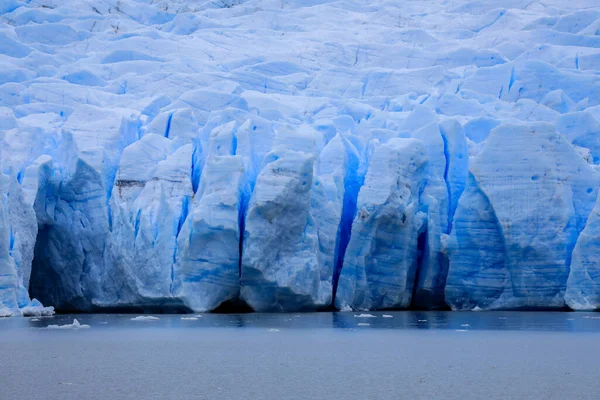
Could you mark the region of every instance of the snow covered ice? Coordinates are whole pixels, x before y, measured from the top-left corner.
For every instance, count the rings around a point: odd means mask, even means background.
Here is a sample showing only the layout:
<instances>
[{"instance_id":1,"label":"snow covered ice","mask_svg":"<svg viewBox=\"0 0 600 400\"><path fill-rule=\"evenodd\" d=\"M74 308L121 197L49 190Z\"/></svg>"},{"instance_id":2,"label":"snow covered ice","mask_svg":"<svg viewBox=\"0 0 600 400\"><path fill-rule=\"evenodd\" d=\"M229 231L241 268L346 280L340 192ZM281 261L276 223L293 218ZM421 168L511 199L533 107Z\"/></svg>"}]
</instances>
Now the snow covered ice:
<instances>
[{"instance_id":1,"label":"snow covered ice","mask_svg":"<svg viewBox=\"0 0 600 400\"><path fill-rule=\"evenodd\" d=\"M596 0L428 1L228 0L213 2L198 0L4 0L0 10L0 316L47 315L59 311L139 310L208 312L223 306L245 304L256 311L293 311L335 308L346 311L408 308L474 310L499 309L600 309L599 195L600 175L600 5Z\"/></svg>"}]
</instances>

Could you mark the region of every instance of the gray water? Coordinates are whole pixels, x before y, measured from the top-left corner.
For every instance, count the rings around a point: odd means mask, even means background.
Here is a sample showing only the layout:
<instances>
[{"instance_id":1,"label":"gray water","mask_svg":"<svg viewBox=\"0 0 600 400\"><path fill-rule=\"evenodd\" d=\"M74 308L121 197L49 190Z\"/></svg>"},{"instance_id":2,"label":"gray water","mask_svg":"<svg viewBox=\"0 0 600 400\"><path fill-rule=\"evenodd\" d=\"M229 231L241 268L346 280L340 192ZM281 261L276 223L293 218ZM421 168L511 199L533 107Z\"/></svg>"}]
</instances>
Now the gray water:
<instances>
[{"instance_id":1,"label":"gray water","mask_svg":"<svg viewBox=\"0 0 600 400\"><path fill-rule=\"evenodd\" d=\"M479 312L389 312L372 314L375 318L358 318L359 313L203 315L196 320L181 320L191 315L157 315L158 321L131 321L132 315L66 315L43 318L0 318L0 399L372 399L600 399L600 314L587 313ZM91 328L76 330L55 330L45 328L51 324L70 324L74 317Z\"/></svg>"}]
</instances>

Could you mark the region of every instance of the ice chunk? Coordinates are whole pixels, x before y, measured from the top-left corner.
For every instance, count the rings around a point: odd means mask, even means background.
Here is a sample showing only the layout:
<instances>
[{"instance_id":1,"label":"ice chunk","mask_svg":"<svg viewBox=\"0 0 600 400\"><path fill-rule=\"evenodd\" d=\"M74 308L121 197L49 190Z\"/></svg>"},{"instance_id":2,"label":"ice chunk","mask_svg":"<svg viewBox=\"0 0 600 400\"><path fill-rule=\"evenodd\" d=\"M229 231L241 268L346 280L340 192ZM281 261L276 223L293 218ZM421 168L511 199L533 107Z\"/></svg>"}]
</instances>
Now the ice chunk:
<instances>
[{"instance_id":1,"label":"ice chunk","mask_svg":"<svg viewBox=\"0 0 600 400\"><path fill-rule=\"evenodd\" d=\"M129 319L132 321L156 321L160 319L158 317L150 316L139 316Z\"/></svg>"},{"instance_id":2,"label":"ice chunk","mask_svg":"<svg viewBox=\"0 0 600 400\"><path fill-rule=\"evenodd\" d=\"M33 299L31 302L24 307L21 308L21 312L23 316L27 317L28 316L51 316L55 314L53 306L48 307L44 307L37 299Z\"/></svg>"},{"instance_id":3,"label":"ice chunk","mask_svg":"<svg viewBox=\"0 0 600 400\"><path fill-rule=\"evenodd\" d=\"M354 315L355 318L373 318L377 317L375 315L362 313L363 314Z\"/></svg>"},{"instance_id":4,"label":"ice chunk","mask_svg":"<svg viewBox=\"0 0 600 400\"><path fill-rule=\"evenodd\" d=\"M90 328L90 325L82 324L80 324L78 320L74 319L72 324L58 325L49 325L48 324L47 329L65 329L63 330L69 329L73 330L86 329Z\"/></svg>"},{"instance_id":5,"label":"ice chunk","mask_svg":"<svg viewBox=\"0 0 600 400\"><path fill-rule=\"evenodd\" d=\"M13 314L13 312L7 307L0 303L0 317L11 317Z\"/></svg>"}]
</instances>

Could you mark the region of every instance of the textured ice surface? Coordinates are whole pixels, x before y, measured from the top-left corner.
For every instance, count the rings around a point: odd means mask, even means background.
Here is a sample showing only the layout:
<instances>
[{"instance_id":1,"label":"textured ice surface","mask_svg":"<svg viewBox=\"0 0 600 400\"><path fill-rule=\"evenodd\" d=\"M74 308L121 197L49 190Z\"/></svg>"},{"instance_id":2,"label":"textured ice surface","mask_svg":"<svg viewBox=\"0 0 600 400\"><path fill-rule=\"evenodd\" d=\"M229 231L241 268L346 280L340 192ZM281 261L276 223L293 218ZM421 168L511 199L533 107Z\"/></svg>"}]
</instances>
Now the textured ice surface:
<instances>
[{"instance_id":1,"label":"textured ice surface","mask_svg":"<svg viewBox=\"0 0 600 400\"><path fill-rule=\"evenodd\" d=\"M8 0L0 4L0 316L51 314L35 298L60 310L169 310L210 311L224 304L247 304L255 310L317 310L333 305L345 311L411 307L467 309L552 308L597 309L600 302L594 271L599 267L596 199L600 182L600 10L596 0L481 2L241 0L218 1L147 0Z\"/></svg>"}]
</instances>

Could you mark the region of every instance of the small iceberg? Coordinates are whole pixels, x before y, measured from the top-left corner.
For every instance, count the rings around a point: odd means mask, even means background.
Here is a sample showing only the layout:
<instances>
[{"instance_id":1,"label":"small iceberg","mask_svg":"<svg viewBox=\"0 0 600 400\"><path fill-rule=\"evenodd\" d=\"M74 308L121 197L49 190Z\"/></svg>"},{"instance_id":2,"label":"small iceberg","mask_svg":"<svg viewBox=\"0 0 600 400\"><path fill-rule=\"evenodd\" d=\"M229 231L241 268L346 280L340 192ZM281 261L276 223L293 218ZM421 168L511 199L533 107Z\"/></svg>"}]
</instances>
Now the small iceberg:
<instances>
[{"instance_id":1,"label":"small iceberg","mask_svg":"<svg viewBox=\"0 0 600 400\"><path fill-rule=\"evenodd\" d=\"M181 320L193 321L197 321L199 319L196 317L181 317Z\"/></svg>"},{"instance_id":2,"label":"small iceberg","mask_svg":"<svg viewBox=\"0 0 600 400\"><path fill-rule=\"evenodd\" d=\"M159 320L159 318L152 316L138 316L130 319L132 320L130 321L154 321Z\"/></svg>"},{"instance_id":3,"label":"small iceberg","mask_svg":"<svg viewBox=\"0 0 600 400\"><path fill-rule=\"evenodd\" d=\"M41 302L34 298L30 301L28 305L20 309L21 312L24 317L33 317L48 316L52 316L55 314L54 307L44 307Z\"/></svg>"},{"instance_id":4,"label":"small iceberg","mask_svg":"<svg viewBox=\"0 0 600 400\"><path fill-rule=\"evenodd\" d=\"M11 310L4 306L0 305L0 317L11 317L13 314Z\"/></svg>"},{"instance_id":5,"label":"small iceberg","mask_svg":"<svg viewBox=\"0 0 600 400\"><path fill-rule=\"evenodd\" d=\"M368 323L358 323L357 326L370 326L370 324Z\"/></svg>"},{"instance_id":6,"label":"small iceberg","mask_svg":"<svg viewBox=\"0 0 600 400\"><path fill-rule=\"evenodd\" d=\"M90 328L90 325L82 324L80 324L78 320L74 319L72 324L60 325L49 325L48 324L47 329L73 329L71 330L85 329Z\"/></svg>"},{"instance_id":7,"label":"small iceberg","mask_svg":"<svg viewBox=\"0 0 600 400\"><path fill-rule=\"evenodd\" d=\"M355 318L376 318L376 316L371 314L366 314L362 313L364 314L354 315Z\"/></svg>"},{"instance_id":8,"label":"small iceberg","mask_svg":"<svg viewBox=\"0 0 600 400\"><path fill-rule=\"evenodd\" d=\"M383 314L382 317L385 318L393 318L393 316L391 315Z\"/></svg>"}]
</instances>

